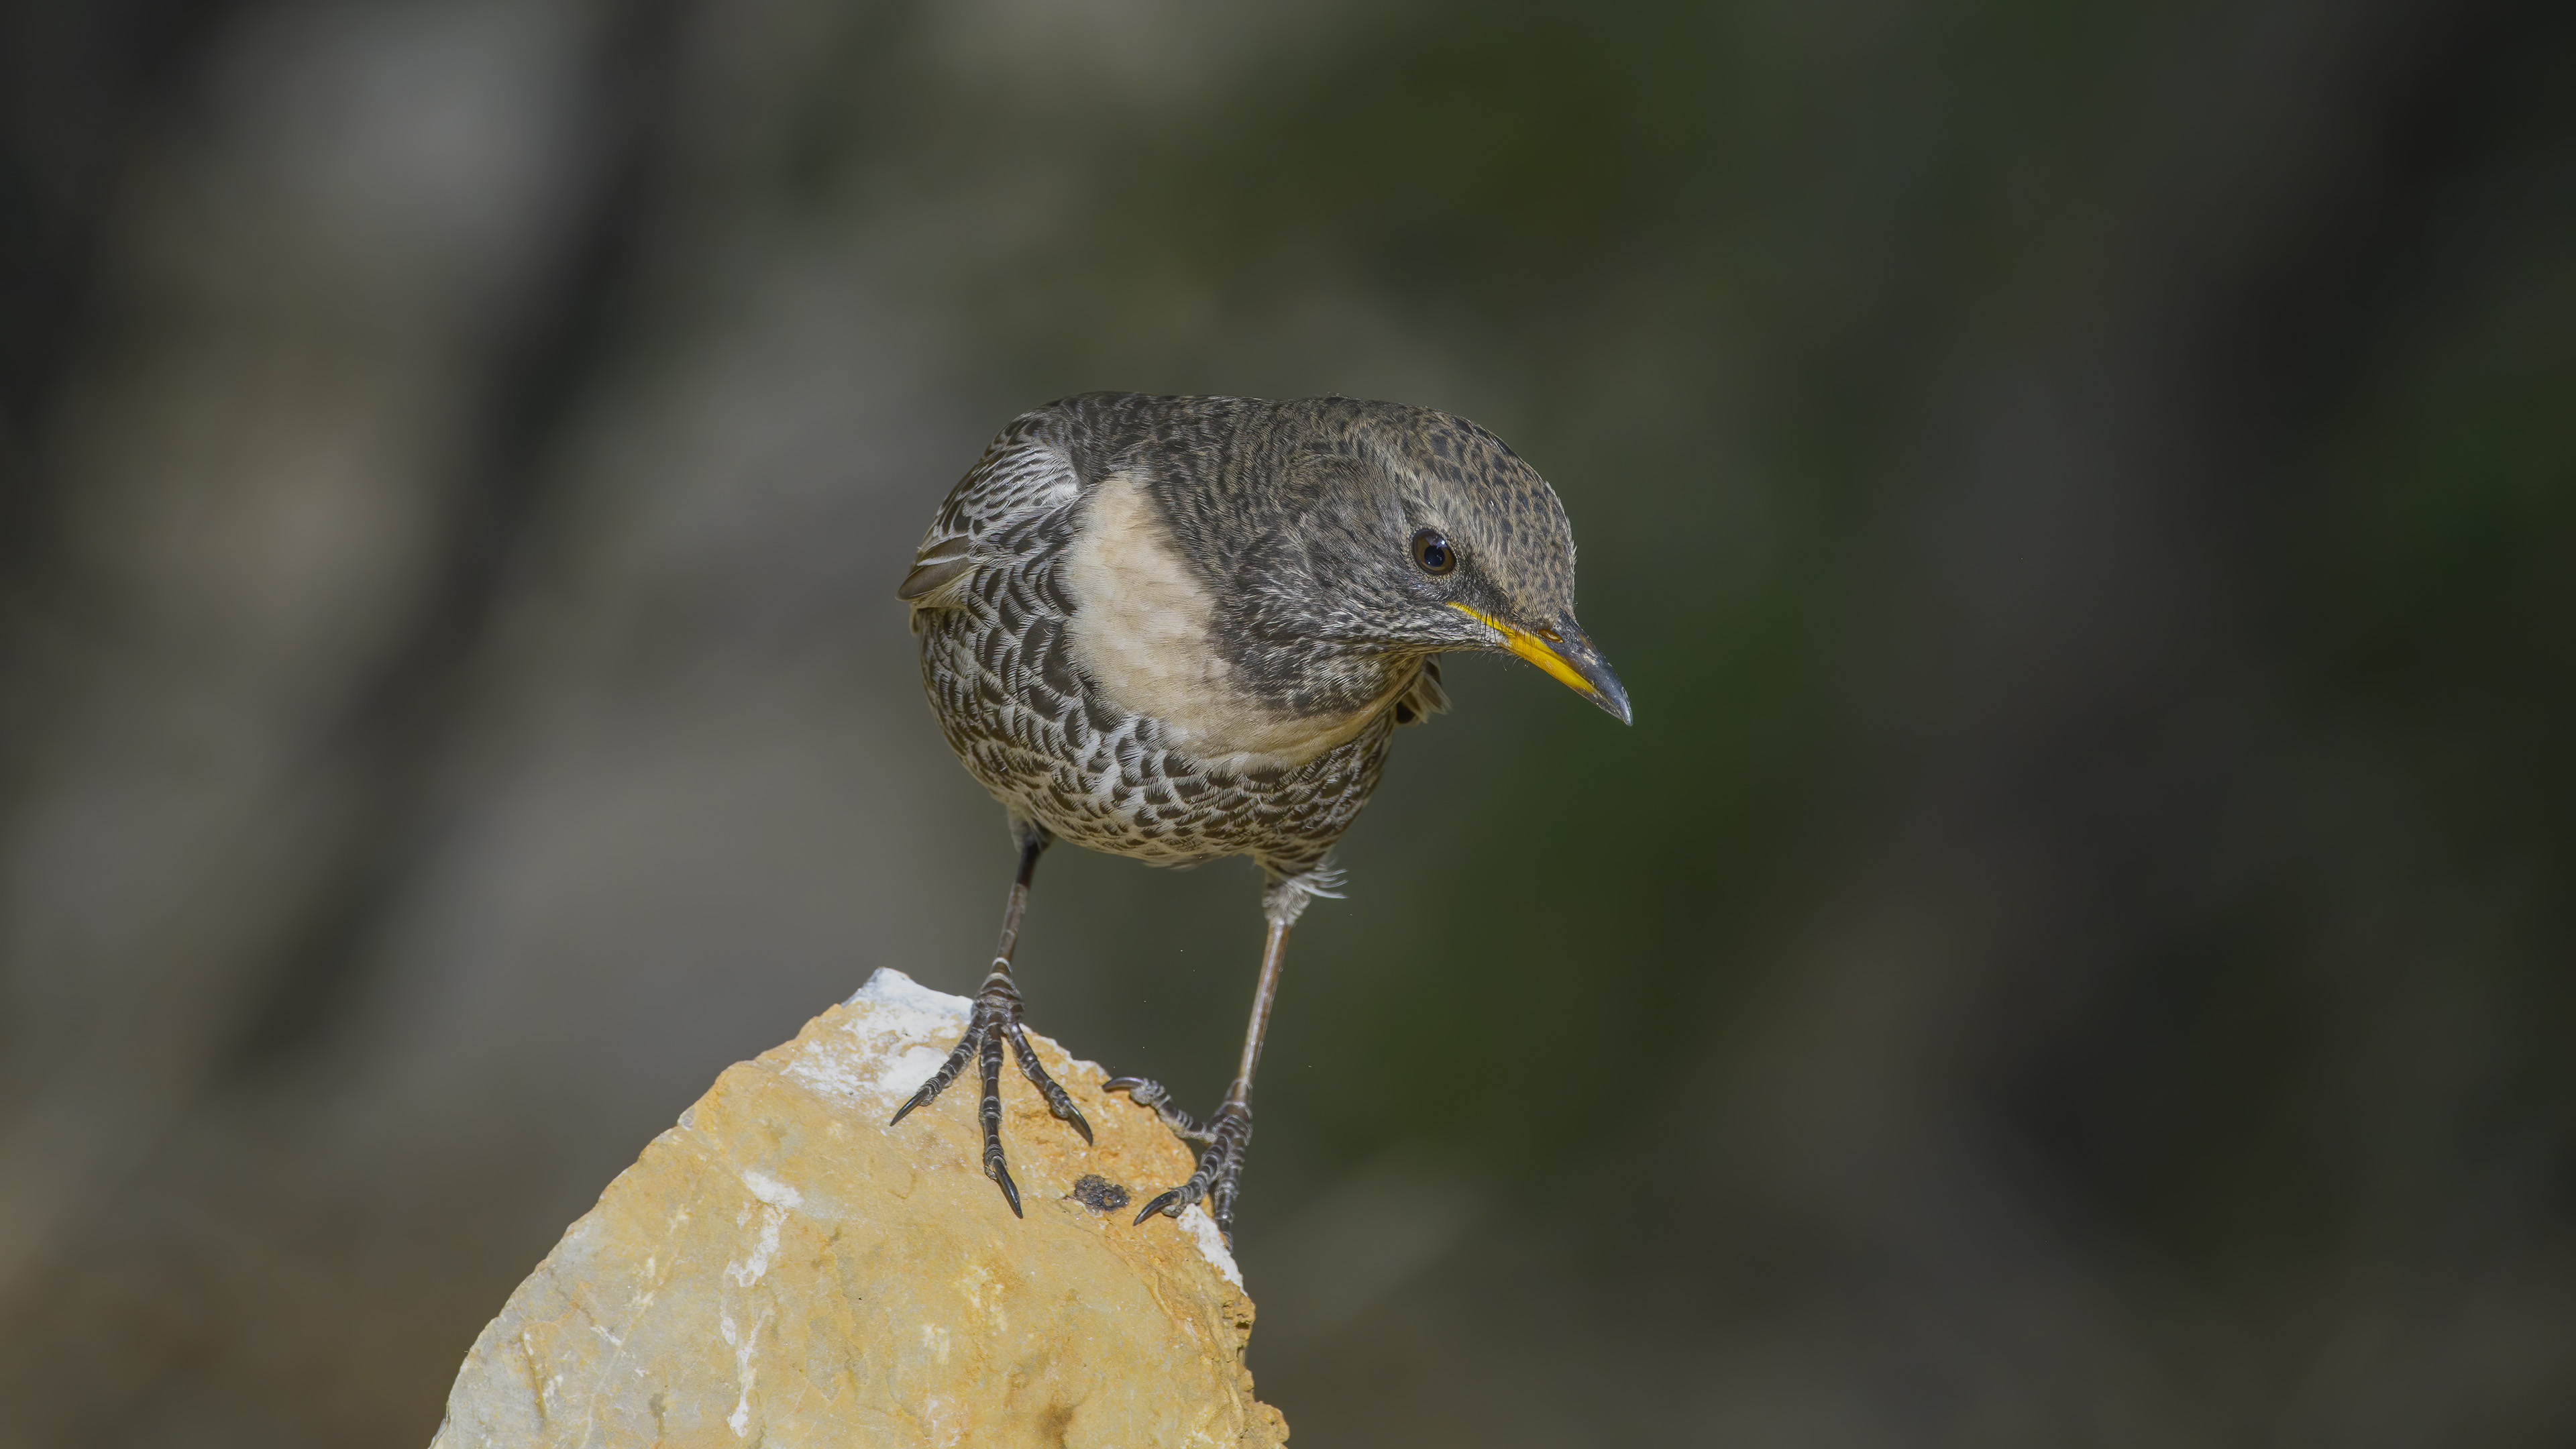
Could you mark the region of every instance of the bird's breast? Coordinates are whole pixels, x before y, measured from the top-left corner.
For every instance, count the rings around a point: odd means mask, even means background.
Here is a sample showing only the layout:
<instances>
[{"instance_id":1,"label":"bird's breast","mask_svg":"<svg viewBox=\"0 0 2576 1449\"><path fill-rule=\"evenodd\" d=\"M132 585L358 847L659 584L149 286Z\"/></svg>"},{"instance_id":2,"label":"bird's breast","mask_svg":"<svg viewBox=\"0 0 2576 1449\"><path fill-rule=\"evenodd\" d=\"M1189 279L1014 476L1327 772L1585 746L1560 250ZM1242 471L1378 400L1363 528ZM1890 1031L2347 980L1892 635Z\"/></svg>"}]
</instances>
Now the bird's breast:
<instances>
[{"instance_id":1,"label":"bird's breast","mask_svg":"<svg viewBox=\"0 0 2576 1449\"><path fill-rule=\"evenodd\" d=\"M1064 577L1071 606L1065 629L1071 657L1100 695L1119 711L1156 720L1167 742L1214 766L1238 768L1300 765L1357 736L1384 701L1347 715L1287 715L1239 683L1212 633L1217 603L1200 575L1183 557L1142 479L1119 474L1095 488L1066 555Z\"/></svg>"}]
</instances>

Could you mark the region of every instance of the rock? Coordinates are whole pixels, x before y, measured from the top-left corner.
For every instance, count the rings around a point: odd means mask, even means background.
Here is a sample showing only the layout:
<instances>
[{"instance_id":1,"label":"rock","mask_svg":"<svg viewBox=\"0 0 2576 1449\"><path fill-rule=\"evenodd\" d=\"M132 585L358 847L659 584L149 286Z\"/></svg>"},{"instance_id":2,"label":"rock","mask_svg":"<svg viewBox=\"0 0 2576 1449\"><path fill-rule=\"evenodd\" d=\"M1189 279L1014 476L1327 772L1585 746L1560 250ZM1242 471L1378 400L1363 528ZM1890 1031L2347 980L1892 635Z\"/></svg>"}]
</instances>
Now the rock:
<instances>
[{"instance_id":1,"label":"rock","mask_svg":"<svg viewBox=\"0 0 2576 1449\"><path fill-rule=\"evenodd\" d=\"M1131 1225L1136 1204L1189 1174L1193 1157L1151 1114L1101 1090L1104 1072L1033 1035L1044 1063L1073 1096L1099 1137L1093 1148L1052 1117L1014 1066L1004 1067L1005 1138L1027 1216L1017 1220L981 1171L974 1072L890 1131L886 1118L933 1069L964 1023L968 1004L881 969L853 999L810 1022L795 1040L732 1068L577 1221L477 1339L457 1378L433 1449L576 1445L1277 1446L1287 1437L1280 1414L1257 1401L1243 1358L1254 1311L1215 1226L1200 1209Z\"/></svg>"}]
</instances>

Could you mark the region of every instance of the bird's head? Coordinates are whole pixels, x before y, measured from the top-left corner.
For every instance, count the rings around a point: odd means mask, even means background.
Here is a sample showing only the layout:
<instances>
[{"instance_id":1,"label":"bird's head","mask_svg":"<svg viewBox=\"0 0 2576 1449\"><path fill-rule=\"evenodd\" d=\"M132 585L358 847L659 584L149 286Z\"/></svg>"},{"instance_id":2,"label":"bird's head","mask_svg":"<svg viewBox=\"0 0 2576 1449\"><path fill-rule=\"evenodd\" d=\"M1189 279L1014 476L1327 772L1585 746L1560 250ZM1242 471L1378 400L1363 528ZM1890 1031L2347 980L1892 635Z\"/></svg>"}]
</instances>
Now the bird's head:
<instances>
[{"instance_id":1,"label":"bird's head","mask_svg":"<svg viewBox=\"0 0 2576 1449\"><path fill-rule=\"evenodd\" d=\"M1631 715L1624 688L1574 617L1575 549L1568 520L1549 483L1498 438L1475 423L1431 410L1334 398L1318 400L1277 439L1278 501L1287 505L1255 549L1269 603L1295 615L1300 629L1347 648L1426 655L1455 649L1500 652L1522 657L1626 723Z\"/></svg>"}]
</instances>

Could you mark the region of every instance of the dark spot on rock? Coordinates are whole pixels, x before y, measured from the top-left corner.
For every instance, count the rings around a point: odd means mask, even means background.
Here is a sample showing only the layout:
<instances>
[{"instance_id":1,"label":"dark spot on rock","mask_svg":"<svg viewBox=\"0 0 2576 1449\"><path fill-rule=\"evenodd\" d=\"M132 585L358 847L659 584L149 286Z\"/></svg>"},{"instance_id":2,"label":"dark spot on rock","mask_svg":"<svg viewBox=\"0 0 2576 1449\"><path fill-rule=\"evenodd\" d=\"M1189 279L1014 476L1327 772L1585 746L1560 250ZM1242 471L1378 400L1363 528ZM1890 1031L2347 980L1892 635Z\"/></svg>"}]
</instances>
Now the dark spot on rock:
<instances>
[{"instance_id":1,"label":"dark spot on rock","mask_svg":"<svg viewBox=\"0 0 2576 1449\"><path fill-rule=\"evenodd\" d=\"M1127 1189L1095 1174L1084 1174L1073 1183L1070 1196L1095 1212L1110 1213L1127 1206L1131 1195Z\"/></svg>"}]
</instances>

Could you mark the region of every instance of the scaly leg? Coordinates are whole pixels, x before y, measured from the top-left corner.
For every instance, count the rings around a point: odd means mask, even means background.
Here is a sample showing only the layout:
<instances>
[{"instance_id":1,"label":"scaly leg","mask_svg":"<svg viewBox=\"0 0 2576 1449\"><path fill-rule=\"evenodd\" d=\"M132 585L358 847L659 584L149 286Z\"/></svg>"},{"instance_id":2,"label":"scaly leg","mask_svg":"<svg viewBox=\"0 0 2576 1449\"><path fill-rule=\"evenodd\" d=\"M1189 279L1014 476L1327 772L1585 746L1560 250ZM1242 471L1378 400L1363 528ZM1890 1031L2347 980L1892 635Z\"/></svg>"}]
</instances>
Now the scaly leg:
<instances>
[{"instance_id":1,"label":"scaly leg","mask_svg":"<svg viewBox=\"0 0 2576 1449\"><path fill-rule=\"evenodd\" d=\"M1138 1224L1157 1212L1176 1219L1185 1208L1205 1198L1220 1230L1231 1243L1231 1226L1244 1158L1253 1131L1249 1094L1277 988L1290 920L1272 914L1261 970L1238 1072L1213 1118L1205 1124L1171 1103L1168 1092L1155 1082L1126 1076L1106 1082L1106 1090L1125 1090L1137 1104L1151 1108L1181 1137L1208 1144L1194 1172L1184 1183L1157 1196L1146 1204L1135 1220Z\"/></svg>"},{"instance_id":2,"label":"scaly leg","mask_svg":"<svg viewBox=\"0 0 2576 1449\"><path fill-rule=\"evenodd\" d=\"M1012 958L1036 862L1053 838L1044 828L1030 823L1022 832L1021 856L991 970L975 999L967 1029L944 1063L892 1117L889 1126L938 1097L963 1071L970 1060L979 1061L981 1082L980 1118L985 1144L983 1156L984 1173L996 1183L1015 1216L1023 1216L1017 1187L1009 1174L1001 1138L1000 1069L1005 1041L1022 1071L1047 1102L1053 1115L1071 1125L1088 1144L1094 1139L1090 1127L1063 1088L1046 1073L1030 1045L1022 1025L1022 1001L1012 978Z\"/></svg>"}]
</instances>

